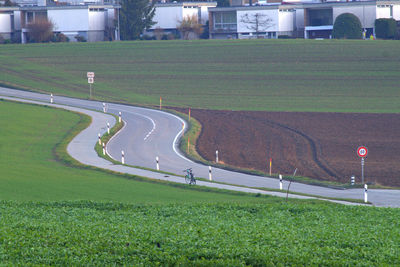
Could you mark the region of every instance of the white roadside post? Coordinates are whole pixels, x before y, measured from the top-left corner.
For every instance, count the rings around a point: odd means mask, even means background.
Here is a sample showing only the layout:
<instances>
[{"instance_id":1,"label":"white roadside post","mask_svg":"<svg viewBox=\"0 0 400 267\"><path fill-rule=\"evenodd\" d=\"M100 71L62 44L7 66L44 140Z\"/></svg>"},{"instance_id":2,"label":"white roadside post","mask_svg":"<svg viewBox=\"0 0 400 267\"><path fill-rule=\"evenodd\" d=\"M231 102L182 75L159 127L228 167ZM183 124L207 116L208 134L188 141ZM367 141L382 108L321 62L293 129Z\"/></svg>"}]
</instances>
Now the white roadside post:
<instances>
[{"instance_id":1,"label":"white roadside post","mask_svg":"<svg viewBox=\"0 0 400 267\"><path fill-rule=\"evenodd\" d=\"M98 134L98 140L100 146L101 144L101 136L99 132Z\"/></svg>"},{"instance_id":2,"label":"white roadside post","mask_svg":"<svg viewBox=\"0 0 400 267\"><path fill-rule=\"evenodd\" d=\"M159 172L159 158L157 155L156 160L156 168Z\"/></svg>"},{"instance_id":3,"label":"white roadside post","mask_svg":"<svg viewBox=\"0 0 400 267\"><path fill-rule=\"evenodd\" d=\"M209 168L209 180L212 181L212 169L210 165Z\"/></svg>"},{"instance_id":4,"label":"white roadside post","mask_svg":"<svg viewBox=\"0 0 400 267\"><path fill-rule=\"evenodd\" d=\"M50 99L50 103L53 104L54 100L53 98L53 94L51 92Z\"/></svg>"},{"instance_id":5,"label":"white roadside post","mask_svg":"<svg viewBox=\"0 0 400 267\"><path fill-rule=\"evenodd\" d=\"M364 202L367 203L368 201L368 186L369 185L365 184L364 189Z\"/></svg>"},{"instance_id":6,"label":"white roadside post","mask_svg":"<svg viewBox=\"0 0 400 267\"><path fill-rule=\"evenodd\" d=\"M121 117L122 115L120 111L119 114L119 123L121 123L122 119Z\"/></svg>"},{"instance_id":7,"label":"white roadside post","mask_svg":"<svg viewBox=\"0 0 400 267\"><path fill-rule=\"evenodd\" d=\"M106 152L105 149L105 143L102 144L103 148L103 155L107 154L104 152Z\"/></svg>"},{"instance_id":8,"label":"white roadside post","mask_svg":"<svg viewBox=\"0 0 400 267\"><path fill-rule=\"evenodd\" d=\"M219 154L218 150L216 150L216 163L220 162L219 161L219 157L218 154Z\"/></svg>"},{"instance_id":9,"label":"white roadside post","mask_svg":"<svg viewBox=\"0 0 400 267\"><path fill-rule=\"evenodd\" d=\"M355 177L353 174L351 177L351 181L350 182L352 186L355 184Z\"/></svg>"},{"instance_id":10,"label":"white roadside post","mask_svg":"<svg viewBox=\"0 0 400 267\"><path fill-rule=\"evenodd\" d=\"M283 183L282 176L283 175L279 174L280 188L280 190L283 190Z\"/></svg>"},{"instance_id":11,"label":"white roadside post","mask_svg":"<svg viewBox=\"0 0 400 267\"><path fill-rule=\"evenodd\" d=\"M106 113L106 103L103 102L103 113Z\"/></svg>"},{"instance_id":12,"label":"white roadside post","mask_svg":"<svg viewBox=\"0 0 400 267\"><path fill-rule=\"evenodd\" d=\"M122 150L121 152L122 156L121 160L122 164L125 164L125 160L124 151Z\"/></svg>"},{"instance_id":13,"label":"white roadside post","mask_svg":"<svg viewBox=\"0 0 400 267\"><path fill-rule=\"evenodd\" d=\"M107 123L107 131L109 135L110 133L110 125L108 121Z\"/></svg>"}]
</instances>

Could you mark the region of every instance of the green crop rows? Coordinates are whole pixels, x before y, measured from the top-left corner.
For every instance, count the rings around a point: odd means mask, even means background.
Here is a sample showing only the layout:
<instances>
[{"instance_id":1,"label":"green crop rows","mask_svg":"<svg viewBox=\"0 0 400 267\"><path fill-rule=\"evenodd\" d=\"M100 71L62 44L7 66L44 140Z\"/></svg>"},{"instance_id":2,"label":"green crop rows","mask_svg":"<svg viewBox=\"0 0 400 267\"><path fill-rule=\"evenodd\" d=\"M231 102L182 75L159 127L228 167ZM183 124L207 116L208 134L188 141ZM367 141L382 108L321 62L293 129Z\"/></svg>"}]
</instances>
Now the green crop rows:
<instances>
[{"instance_id":1,"label":"green crop rows","mask_svg":"<svg viewBox=\"0 0 400 267\"><path fill-rule=\"evenodd\" d=\"M72 265L76 266L89 265L99 266L112 265L153 265L238 266L249 265L256 266L279 265L362 266L400 265L400 211L396 209L383 209L363 207L350 207L311 202L286 202L274 199L267 204L214 203L146 204L137 204L133 205L110 203L80 202L32 203L19 204L12 202L0 202L0 263L15 265Z\"/></svg>"},{"instance_id":2,"label":"green crop rows","mask_svg":"<svg viewBox=\"0 0 400 267\"><path fill-rule=\"evenodd\" d=\"M10 86L32 90L39 90L83 98L88 98L89 90L86 77L86 71L94 71L96 76L94 87L95 98L137 104L158 105L161 95L164 105L199 108L237 110L362 112L400 112L400 94L398 88L400 80L400 47L397 42L383 41L315 40L208 40L206 41L171 41L94 43L74 44L52 44L2 45L0 52L0 83Z\"/></svg>"}]
</instances>

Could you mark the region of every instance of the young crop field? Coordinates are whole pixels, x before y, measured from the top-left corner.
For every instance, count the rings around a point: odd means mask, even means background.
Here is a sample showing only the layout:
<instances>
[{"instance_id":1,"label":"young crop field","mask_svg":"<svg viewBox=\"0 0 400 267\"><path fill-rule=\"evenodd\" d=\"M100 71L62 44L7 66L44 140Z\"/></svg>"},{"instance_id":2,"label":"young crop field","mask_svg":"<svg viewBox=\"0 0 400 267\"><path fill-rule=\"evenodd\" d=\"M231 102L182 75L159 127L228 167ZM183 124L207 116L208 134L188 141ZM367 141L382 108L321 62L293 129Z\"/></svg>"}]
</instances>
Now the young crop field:
<instances>
[{"instance_id":1,"label":"young crop field","mask_svg":"<svg viewBox=\"0 0 400 267\"><path fill-rule=\"evenodd\" d=\"M107 266L111 265L148 266L243 266L247 265L256 266L294 265L303 266L395 266L400 264L400 210L363 207L350 207L318 202L292 201L287 202L271 197L269 202L264 204L228 203L128 204L89 202L85 201L75 202L21 203L1 201L0 206L0 262L5 265L32 265Z\"/></svg>"},{"instance_id":2,"label":"young crop field","mask_svg":"<svg viewBox=\"0 0 400 267\"><path fill-rule=\"evenodd\" d=\"M10 45L2 45L0 52L0 83L9 86L84 98L88 98L89 92L86 76L87 71L95 72L94 96L107 101L120 101L134 104L157 105L161 96L164 105L197 108L235 110L288 111L314 111L400 113L398 85L400 81L400 46L395 41L307 40L200 40L198 41L166 41L118 42Z\"/></svg>"}]
</instances>

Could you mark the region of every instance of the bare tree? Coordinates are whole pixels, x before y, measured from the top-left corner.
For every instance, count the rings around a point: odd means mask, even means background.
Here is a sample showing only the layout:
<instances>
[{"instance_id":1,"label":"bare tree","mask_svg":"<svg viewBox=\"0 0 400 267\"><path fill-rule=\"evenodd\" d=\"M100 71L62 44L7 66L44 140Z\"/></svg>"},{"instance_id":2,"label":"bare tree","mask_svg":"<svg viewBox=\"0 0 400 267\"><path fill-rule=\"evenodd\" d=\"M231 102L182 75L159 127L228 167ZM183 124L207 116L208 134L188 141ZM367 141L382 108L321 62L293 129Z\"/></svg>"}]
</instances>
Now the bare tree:
<instances>
[{"instance_id":1,"label":"bare tree","mask_svg":"<svg viewBox=\"0 0 400 267\"><path fill-rule=\"evenodd\" d=\"M161 40L164 34L164 30L162 28L158 27L154 29L153 33L156 39L157 40Z\"/></svg>"},{"instance_id":2,"label":"bare tree","mask_svg":"<svg viewBox=\"0 0 400 267\"><path fill-rule=\"evenodd\" d=\"M33 22L28 24L27 27L29 31L28 33L29 41L38 43L45 42L49 42L51 39L53 35L53 27L54 27L53 23L49 20L45 18L40 18L42 19L37 19Z\"/></svg>"},{"instance_id":3,"label":"bare tree","mask_svg":"<svg viewBox=\"0 0 400 267\"><path fill-rule=\"evenodd\" d=\"M198 37L203 31L203 27L198 21L198 17L195 15L191 16L189 16L184 18L182 21L177 21L181 24L178 26L178 30L181 32L183 40L193 39L193 35L195 35L195 38L199 38Z\"/></svg>"},{"instance_id":4,"label":"bare tree","mask_svg":"<svg viewBox=\"0 0 400 267\"><path fill-rule=\"evenodd\" d=\"M250 15L247 13L242 16L240 21L245 24L246 24L245 27L250 30L257 33L256 34L257 38L259 34L259 32L265 31L269 28L273 26L274 26L273 22L274 21L265 14L260 13L250 14Z\"/></svg>"}]
</instances>

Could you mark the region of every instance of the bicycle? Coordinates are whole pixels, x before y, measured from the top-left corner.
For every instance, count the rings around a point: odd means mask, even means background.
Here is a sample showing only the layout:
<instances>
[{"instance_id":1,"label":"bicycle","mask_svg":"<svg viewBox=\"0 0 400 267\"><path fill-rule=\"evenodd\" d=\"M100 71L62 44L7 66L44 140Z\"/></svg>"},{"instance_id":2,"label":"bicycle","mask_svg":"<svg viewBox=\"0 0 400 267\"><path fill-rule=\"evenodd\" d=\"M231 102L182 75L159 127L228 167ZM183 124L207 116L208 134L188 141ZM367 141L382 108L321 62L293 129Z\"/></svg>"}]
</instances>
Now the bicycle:
<instances>
[{"instance_id":1,"label":"bicycle","mask_svg":"<svg viewBox=\"0 0 400 267\"><path fill-rule=\"evenodd\" d=\"M188 184L193 185L191 184L195 185L196 183L196 179L194 177L192 170L192 168L188 168L190 169L183 170L183 172L186 172L185 178L185 182Z\"/></svg>"}]
</instances>

